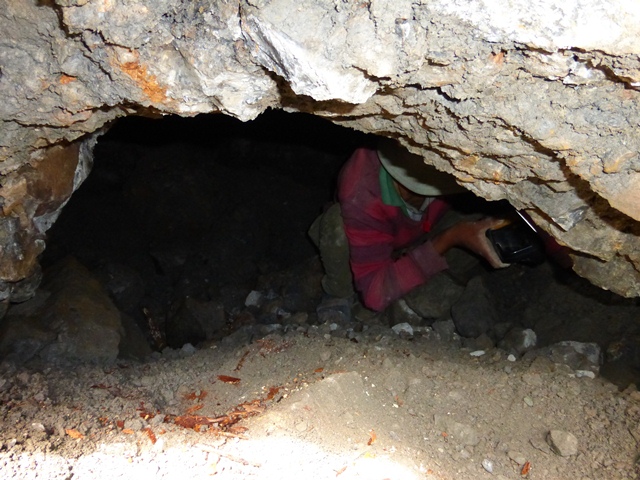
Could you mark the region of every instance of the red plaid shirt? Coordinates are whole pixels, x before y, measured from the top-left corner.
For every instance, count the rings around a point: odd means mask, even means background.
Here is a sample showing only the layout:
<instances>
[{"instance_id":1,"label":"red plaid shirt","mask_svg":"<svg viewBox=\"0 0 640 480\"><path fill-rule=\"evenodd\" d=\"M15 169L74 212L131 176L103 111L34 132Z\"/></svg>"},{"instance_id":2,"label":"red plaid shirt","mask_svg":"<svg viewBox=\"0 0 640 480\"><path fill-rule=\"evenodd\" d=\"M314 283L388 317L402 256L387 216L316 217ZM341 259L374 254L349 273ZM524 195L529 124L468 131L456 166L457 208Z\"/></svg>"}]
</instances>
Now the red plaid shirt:
<instances>
[{"instance_id":1,"label":"red plaid shirt","mask_svg":"<svg viewBox=\"0 0 640 480\"><path fill-rule=\"evenodd\" d=\"M434 249L429 241L410 246L433 227L450 206L444 199L438 198L431 203L425 212L421 221L415 221L406 216L398 206L388 205L383 202L380 181L381 166L376 150L361 148L356 151L342 169L338 184L338 196L350 249L350 262L356 289L361 295L364 303L368 308L379 311L414 288L429 281L434 275L448 268L447 262ZM397 258L397 251L408 247L407 252Z\"/></svg>"}]
</instances>

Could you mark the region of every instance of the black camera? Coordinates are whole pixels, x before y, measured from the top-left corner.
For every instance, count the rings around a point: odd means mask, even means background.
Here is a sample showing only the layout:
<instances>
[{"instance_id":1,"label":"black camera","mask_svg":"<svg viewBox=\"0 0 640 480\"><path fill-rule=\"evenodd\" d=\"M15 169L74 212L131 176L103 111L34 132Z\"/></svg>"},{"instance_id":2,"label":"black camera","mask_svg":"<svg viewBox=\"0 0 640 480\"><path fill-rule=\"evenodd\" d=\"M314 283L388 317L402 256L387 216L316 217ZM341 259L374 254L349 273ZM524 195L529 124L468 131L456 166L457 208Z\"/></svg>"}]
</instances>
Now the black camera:
<instances>
[{"instance_id":1,"label":"black camera","mask_svg":"<svg viewBox=\"0 0 640 480\"><path fill-rule=\"evenodd\" d=\"M500 228L487 230L486 235L492 244L500 259L504 263L518 263L534 265L543 262L545 258L545 251L543 241L529 222L521 218L513 221Z\"/></svg>"}]
</instances>

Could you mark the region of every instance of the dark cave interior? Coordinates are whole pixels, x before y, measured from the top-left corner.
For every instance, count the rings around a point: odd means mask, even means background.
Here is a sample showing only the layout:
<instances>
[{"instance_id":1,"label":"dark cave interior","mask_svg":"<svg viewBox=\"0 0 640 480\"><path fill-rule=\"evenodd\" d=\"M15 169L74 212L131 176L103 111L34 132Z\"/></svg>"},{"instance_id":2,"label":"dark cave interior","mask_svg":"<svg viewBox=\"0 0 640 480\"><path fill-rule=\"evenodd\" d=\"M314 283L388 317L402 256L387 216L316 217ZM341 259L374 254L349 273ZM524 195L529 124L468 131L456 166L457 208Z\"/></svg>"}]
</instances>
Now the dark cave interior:
<instances>
[{"instance_id":1,"label":"dark cave interior","mask_svg":"<svg viewBox=\"0 0 640 480\"><path fill-rule=\"evenodd\" d=\"M142 311L152 312L162 328L166 320L185 298L206 302L218 299L229 313L243 306L245 297L255 287L260 276L289 269L317 268L313 261L316 251L307 234L308 228L327 202L331 202L336 176L341 166L356 147L376 141L370 136L340 127L310 115L268 111L252 122L244 123L224 115L206 115L195 118L167 117L160 119L129 117L118 120L97 143L92 173L73 196L48 234L47 246L41 262L44 269L70 254L105 282L119 309L132 316L143 329L148 325ZM169 344L175 346L187 340L197 344L203 335L177 333Z\"/></svg>"},{"instance_id":2,"label":"dark cave interior","mask_svg":"<svg viewBox=\"0 0 640 480\"><path fill-rule=\"evenodd\" d=\"M247 124L223 115L202 115L192 119L174 116L157 119L130 116L117 121L97 143L93 171L65 207L49 233L41 263L44 270L67 256L74 257L101 281L120 311L133 320L157 350L165 344L154 343L152 328L160 328L170 348L216 340L250 321L266 325L283 322L283 313L308 312L311 323L322 294L318 283L322 273L315 248L307 236L308 227L332 198L338 170L356 147L375 143L375 137L340 127L311 115L269 111ZM482 274L498 318L491 336L496 345L511 326L534 329L540 346L567 340L598 343L604 351L613 345L624 352L625 374L637 375L640 359L637 338L636 301L605 292L569 272L560 271L549 261L535 267L517 264L505 270ZM246 306L247 295L256 290L263 292L273 305L258 312ZM192 320L199 315L217 319L211 326Z\"/></svg>"}]
</instances>

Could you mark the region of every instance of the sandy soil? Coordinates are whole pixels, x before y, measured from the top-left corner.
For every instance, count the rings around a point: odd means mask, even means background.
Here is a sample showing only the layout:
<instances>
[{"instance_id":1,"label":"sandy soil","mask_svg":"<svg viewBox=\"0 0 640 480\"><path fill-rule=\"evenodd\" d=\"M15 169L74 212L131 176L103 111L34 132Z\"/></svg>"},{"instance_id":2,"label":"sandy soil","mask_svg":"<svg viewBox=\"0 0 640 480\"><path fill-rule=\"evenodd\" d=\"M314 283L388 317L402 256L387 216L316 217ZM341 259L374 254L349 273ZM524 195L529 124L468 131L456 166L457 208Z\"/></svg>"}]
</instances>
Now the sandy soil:
<instances>
[{"instance_id":1,"label":"sandy soil","mask_svg":"<svg viewBox=\"0 0 640 480\"><path fill-rule=\"evenodd\" d=\"M168 350L146 363L121 363L111 368L85 366L70 370L35 367L5 372L0 379L0 475L3 479L168 478L461 479L638 479L637 453L640 436L640 394L631 387L623 392L603 379L580 377L568 368L545 359L509 361L505 353L494 349L478 356L454 343L444 343L428 328L407 339L374 322L350 340L331 335L330 326L290 325L253 340L243 330L201 349Z\"/></svg>"}]
</instances>

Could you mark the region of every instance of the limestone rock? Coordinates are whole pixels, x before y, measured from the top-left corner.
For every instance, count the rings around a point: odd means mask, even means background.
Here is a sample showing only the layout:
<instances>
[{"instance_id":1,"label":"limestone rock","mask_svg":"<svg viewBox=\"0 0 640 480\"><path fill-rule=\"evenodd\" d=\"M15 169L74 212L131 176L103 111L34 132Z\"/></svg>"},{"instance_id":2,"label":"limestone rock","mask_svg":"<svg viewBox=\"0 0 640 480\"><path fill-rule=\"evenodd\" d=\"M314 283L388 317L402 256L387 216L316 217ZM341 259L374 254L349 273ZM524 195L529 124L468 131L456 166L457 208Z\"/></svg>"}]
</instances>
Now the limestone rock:
<instances>
[{"instance_id":1,"label":"limestone rock","mask_svg":"<svg viewBox=\"0 0 640 480\"><path fill-rule=\"evenodd\" d=\"M537 350L531 351L525 355L530 355L534 357L542 357L549 358L552 362L560 364L567 365L574 370L579 371L589 371L598 373L603 360L603 356L602 351L599 345L595 343L587 343L572 341L563 341Z\"/></svg>"},{"instance_id":2,"label":"limestone rock","mask_svg":"<svg viewBox=\"0 0 640 480\"><path fill-rule=\"evenodd\" d=\"M363 3L328 0L279 0L190 2L182 0L92 2L71 0L25 1L0 0L0 27L4 41L0 49L0 163L2 210L0 217L0 300L22 301L32 295L38 282L38 256L44 248L44 234L73 190L82 182L95 138L90 135L120 116L135 114L173 114L224 113L247 121L269 108L309 112L362 131L394 137L441 170L451 173L471 191L488 199L506 199L571 250L576 272L600 286L630 297L640 295L640 165L640 139L637 134L640 105L640 15L630 2L589 0L536 2L509 2L378 0Z\"/></svg>"},{"instance_id":3,"label":"limestone rock","mask_svg":"<svg viewBox=\"0 0 640 480\"><path fill-rule=\"evenodd\" d=\"M548 433L547 440L552 450L557 454L564 457L575 455L578 453L578 439L571 433L559 430L552 430Z\"/></svg>"},{"instance_id":4,"label":"limestone rock","mask_svg":"<svg viewBox=\"0 0 640 480\"><path fill-rule=\"evenodd\" d=\"M73 258L67 258L50 268L46 273L42 288L44 298L36 297L30 301L31 305L20 308L15 312L9 312L0 335L0 354L5 358L15 363L22 363L36 356L45 363L71 365L84 362L106 364L113 362L118 357L120 339L124 332L122 327L120 314L96 278L83 266Z\"/></svg>"},{"instance_id":5,"label":"limestone rock","mask_svg":"<svg viewBox=\"0 0 640 480\"><path fill-rule=\"evenodd\" d=\"M537 343L537 337L534 331L530 329L524 329L520 327L515 327L509 331L503 339L499 342L498 346L506 352L520 356L534 348Z\"/></svg>"},{"instance_id":6,"label":"limestone rock","mask_svg":"<svg viewBox=\"0 0 640 480\"><path fill-rule=\"evenodd\" d=\"M470 281L459 300L453 306L451 310L451 316L458 332L461 336L471 338L476 338L485 333L487 333L495 322L496 316L495 308L490 298L487 290L481 277L476 277Z\"/></svg>"},{"instance_id":7,"label":"limestone rock","mask_svg":"<svg viewBox=\"0 0 640 480\"><path fill-rule=\"evenodd\" d=\"M405 296L404 298L408 306L422 318L431 319L440 319L448 315L452 306L455 302L462 294L464 287L455 282L449 275L441 274L436 276L428 283L415 289Z\"/></svg>"}]
</instances>

